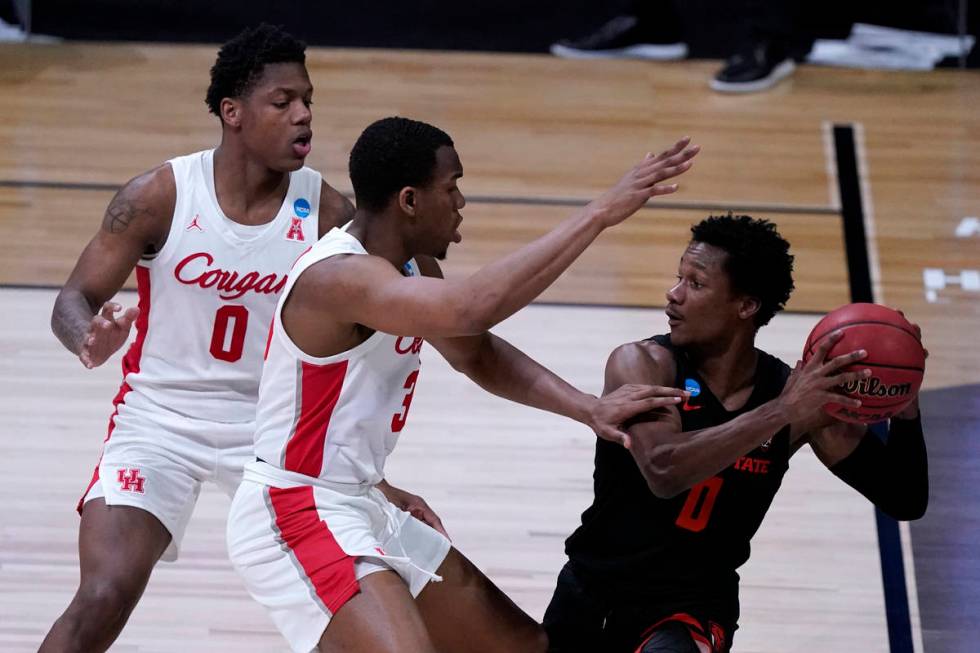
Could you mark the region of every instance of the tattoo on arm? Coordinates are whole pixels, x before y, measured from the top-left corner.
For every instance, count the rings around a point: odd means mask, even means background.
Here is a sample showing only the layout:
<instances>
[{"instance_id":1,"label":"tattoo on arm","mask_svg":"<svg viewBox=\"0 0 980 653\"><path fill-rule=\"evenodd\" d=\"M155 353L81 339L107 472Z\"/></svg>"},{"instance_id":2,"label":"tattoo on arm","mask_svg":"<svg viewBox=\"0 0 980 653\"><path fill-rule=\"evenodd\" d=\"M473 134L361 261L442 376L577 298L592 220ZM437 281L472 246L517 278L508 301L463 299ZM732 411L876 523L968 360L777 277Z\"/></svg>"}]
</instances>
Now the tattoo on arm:
<instances>
[{"instance_id":1,"label":"tattoo on arm","mask_svg":"<svg viewBox=\"0 0 980 653\"><path fill-rule=\"evenodd\" d=\"M136 220L151 217L152 212L147 205L127 196L125 188L114 197L106 211L102 227L109 232L116 234L124 231Z\"/></svg>"}]
</instances>

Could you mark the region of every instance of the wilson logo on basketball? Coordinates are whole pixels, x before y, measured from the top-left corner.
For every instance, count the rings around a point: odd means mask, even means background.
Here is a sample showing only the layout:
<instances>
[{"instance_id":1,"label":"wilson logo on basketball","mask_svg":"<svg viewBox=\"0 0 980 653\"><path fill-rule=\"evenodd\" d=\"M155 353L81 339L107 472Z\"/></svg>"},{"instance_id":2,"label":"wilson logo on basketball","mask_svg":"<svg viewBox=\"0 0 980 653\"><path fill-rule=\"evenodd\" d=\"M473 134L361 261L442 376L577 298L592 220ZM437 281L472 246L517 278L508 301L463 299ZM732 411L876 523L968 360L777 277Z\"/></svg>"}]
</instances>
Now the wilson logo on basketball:
<instances>
[{"instance_id":1,"label":"wilson logo on basketball","mask_svg":"<svg viewBox=\"0 0 980 653\"><path fill-rule=\"evenodd\" d=\"M901 397L910 395L912 392L912 383L884 384L877 377L872 377L867 379L841 384L840 387L846 394L869 397Z\"/></svg>"},{"instance_id":2,"label":"wilson logo on basketball","mask_svg":"<svg viewBox=\"0 0 980 653\"><path fill-rule=\"evenodd\" d=\"M179 282L188 285L196 285L204 289L216 288L221 299L229 300L240 298L249 291L259 294L277 294L284 288L287 279L286 275L279 276L273 273L262 275L254 270L241 275L236 271L228 271L218 268L210 268L215 259L209 253L201 252L187 256L175 266L174 275Z\"/></svg>"}]
</instances>

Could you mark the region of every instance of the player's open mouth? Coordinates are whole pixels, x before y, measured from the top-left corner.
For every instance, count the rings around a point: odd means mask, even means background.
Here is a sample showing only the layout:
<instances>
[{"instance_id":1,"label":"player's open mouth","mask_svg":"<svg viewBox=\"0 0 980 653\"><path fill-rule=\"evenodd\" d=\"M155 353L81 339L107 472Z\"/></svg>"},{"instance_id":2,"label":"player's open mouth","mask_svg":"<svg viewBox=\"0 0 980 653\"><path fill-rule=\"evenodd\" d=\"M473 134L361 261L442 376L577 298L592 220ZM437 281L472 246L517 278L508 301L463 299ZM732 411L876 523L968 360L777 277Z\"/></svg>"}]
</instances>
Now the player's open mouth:
<instances>
[{"instance_id":1,"label":"player's open mouth","mask_svg":"<svg viewBox=\"0 0 980 653\"><path fill-rule=\"evenodd\" d=\"M680 322L683 318L679 314L669 308L664 311L668 319L668 323L673 326Z\"/></svg>"},{"instance_id":2,"label":"player's open mouth","mask_svg":"<svg viewBox=\"0 0 980 653\"><path fill-rule=\"evenodd\" d=\"M298 158L305 158L311 152L311 143L312 133L308 133L300 136L293 141L292 145L294 153Z\"/></svg>"}]
</instances>

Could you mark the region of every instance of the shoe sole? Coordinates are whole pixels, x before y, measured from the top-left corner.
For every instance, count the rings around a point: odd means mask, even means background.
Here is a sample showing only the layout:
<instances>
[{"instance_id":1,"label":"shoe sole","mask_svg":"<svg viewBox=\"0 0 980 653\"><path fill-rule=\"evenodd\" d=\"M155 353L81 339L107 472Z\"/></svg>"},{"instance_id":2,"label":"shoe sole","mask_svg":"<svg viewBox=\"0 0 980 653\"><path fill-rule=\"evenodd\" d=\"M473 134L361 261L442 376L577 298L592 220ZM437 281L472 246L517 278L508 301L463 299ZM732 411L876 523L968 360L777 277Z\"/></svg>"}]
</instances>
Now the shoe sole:
<instances>
[{"instance_id":1,"label":"shoe sole","mask_svg":"<svg viewBox=\"0 0 980 653\"><path fill-rule=\"evenodd\" d=\"M718 92L727 93L748 93L757 92L770 89L783 79L792 74L795 69L795 63L791 60L785 60L776 66L770 74L764 78L750 82L736 83L726 82L713 78L709 83L710 88Z\"/></svg>"},{"instance_id":2,"label":"shoe sole","mask_svg":"<svg viewBox=\"0 0 980 653\"><path fill-rule=\"evenodd\" d=\"M654 44L639 44L623 48L603 50L582 50L558 44L553 44L550 49L551 53L556 56L569 59L600 59L623 58L663 61L678 60L686 58L688 54L688 46L682 43L660 45Z\"/></svg>"}]
</instances>

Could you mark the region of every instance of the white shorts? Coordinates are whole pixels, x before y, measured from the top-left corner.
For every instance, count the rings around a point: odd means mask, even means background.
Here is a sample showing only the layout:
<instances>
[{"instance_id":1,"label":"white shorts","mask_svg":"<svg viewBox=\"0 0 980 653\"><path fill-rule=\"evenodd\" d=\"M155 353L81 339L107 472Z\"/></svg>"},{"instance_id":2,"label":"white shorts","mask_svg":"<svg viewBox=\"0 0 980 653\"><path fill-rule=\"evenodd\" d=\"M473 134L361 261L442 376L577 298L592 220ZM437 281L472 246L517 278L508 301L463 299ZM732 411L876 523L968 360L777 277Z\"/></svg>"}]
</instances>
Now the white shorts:
<instances>
[{"instance_id":1,"label":"white shorts","mask_svg":"<svg viewBox=\"0 0 980 653\"><path fill-rule=\"evenodd\" d=\"M155 516L169 531L173 539L161 558L166 561L176 560L181 542L204 481L213 481L231 498L239 484L244 463L253 459L254 422L224 423L199 420L164 411L150 412L120 404L118 413L110 420L109 433L103 447L102 455L88 488L78 504L80 514L86 501L103 497L108 505L124 505L140 508Z\"/></svg>"},{"instance_id":2,"label":"white shorts","mask_svg":"<svg viewBox=\"0 0 980 653\"><path fill-rule=\"evenodd\" d=\"M246 464L245 477L234 498L228 520L228 548L231 561L253 598L268 609L274 623L296 653L314 652L332 616L359 591L358 580L373 572L390 569L402 578L413 596L417 596L430 580L442 580L435 574L450 550L450 541L437 531L391 504L377 488L352 486L342 490L275 480L275 488L254 471L270 467L262 462Z\"/></svg>"}]
</instances>

